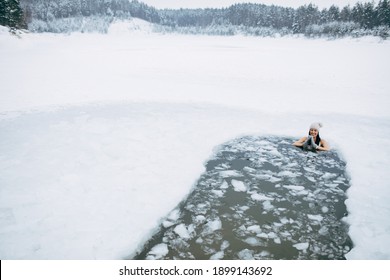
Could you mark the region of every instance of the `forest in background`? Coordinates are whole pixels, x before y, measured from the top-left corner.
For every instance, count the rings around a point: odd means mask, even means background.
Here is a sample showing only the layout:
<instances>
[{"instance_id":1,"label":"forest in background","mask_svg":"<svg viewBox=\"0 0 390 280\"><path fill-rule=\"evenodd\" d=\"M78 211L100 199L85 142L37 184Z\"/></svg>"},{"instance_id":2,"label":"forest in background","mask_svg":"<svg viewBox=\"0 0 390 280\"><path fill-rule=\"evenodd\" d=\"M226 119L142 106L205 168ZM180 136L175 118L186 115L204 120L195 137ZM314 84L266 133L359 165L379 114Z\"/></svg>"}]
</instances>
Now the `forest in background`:
<instances>
[{"instance_id":1,"label":"forest in background","mask_svg":"<svg viewBox=\"0 0 390 280\"><path fill-rule=\"evenodd\" d=\"M255 4L236 4L226 8L204 9L158 9L135 0L2 0L0 8L0 24L16 28L27 28L32 32L52 32L59 33L82 32L107 32L109 26L114 20L123 19L139 18L154 24L154 32L219 35L227 35L280 36L294 34L303 34L309 37L338 37L351 36L356 37L370 35L386 38L390 36L390 0L380 0L375 2L357 3L353 6L338 7L334 5L329 8L319 9L314 3L295 8L282 7L273 5ZM15 7L7 10L7 5ZM14 18L8 13L12 10Z\"/></svg>"}]
</instances>

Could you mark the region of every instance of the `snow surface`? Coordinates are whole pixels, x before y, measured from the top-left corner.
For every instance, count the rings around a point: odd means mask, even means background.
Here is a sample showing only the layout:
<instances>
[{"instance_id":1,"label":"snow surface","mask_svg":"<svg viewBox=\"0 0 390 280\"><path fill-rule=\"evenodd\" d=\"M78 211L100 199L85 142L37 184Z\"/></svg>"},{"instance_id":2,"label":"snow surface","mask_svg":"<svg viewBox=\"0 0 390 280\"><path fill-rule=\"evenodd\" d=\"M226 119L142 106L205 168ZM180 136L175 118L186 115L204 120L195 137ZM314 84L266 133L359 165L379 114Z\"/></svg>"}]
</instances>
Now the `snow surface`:
<instances>
[{"instance_id":1,"label":"snow surface","mask_svg":"<svg viewBox=\"0 0 390 280\"><path fill-rule=\"evenodd\" d=\"M299 137L306 135L310 122L321 121L325 125L320 134L345 157L352 184L346 202L349 213L347 218L354 247L347 255L347 259L390 259L390 172L390 126L388 66L390 62L390 42L372 38L335 40L331 41L294 38L214 37L145 34L138 32L121 34L119 26L109 35L74 34L69 36L48 34L25 34L19 39L0 29L0 259L117 259L131 256L143 242L149 238L155 228L188 193L204 169L203 165L219 144L241 135L281 135ZM162 245L155 248L155 255L165 255L167 248ZM244 258L253 258L253 251L245 250L239 253ZM191 234L191 229L181 227L177 230L182 234ZM209 229L218 228L218 220ZM298 247L304 251L306 243ZM219 252L214 258L224 257ZM246 240L254 244L257 240Z\"/></svg>"}]
</instances>

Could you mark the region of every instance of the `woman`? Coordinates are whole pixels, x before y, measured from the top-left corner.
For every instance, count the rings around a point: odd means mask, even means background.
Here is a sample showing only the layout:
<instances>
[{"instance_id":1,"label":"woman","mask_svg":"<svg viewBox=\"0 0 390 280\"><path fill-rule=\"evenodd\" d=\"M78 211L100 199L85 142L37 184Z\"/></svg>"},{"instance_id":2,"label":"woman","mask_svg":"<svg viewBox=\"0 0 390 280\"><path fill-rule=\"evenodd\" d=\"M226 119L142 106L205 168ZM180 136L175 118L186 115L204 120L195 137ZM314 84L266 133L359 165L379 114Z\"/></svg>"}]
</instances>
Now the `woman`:
<instances>
[{"instance_id":1,"label":"woman","mask_svg":"<svg viewBox=\"0 0 390 280\"><path fill-rule=\"evenodd\" d=\"M307 137L303 137L297 141L293 143L294 146L301 147L304 149L309 150L313 150L326 151L330 150L328 143L324 140L320 138L319 131L322 126L322 124L317 122L318 123L315 123L311 124L309 131L309 136Z\"/></svg>"}]
</instances>

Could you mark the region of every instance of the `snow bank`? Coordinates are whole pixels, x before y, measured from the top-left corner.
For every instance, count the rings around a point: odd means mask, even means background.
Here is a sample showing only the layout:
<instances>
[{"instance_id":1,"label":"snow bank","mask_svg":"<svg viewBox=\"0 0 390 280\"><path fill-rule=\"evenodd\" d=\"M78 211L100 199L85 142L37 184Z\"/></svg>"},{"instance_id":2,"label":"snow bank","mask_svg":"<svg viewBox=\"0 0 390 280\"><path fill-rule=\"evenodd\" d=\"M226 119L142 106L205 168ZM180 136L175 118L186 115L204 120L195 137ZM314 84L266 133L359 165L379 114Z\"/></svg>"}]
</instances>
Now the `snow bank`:
<instances>
[{"instance_id":1,"label":"snow bank","mask_svg":"<svg viewBox=\"0 0 390 280\"><path fill-rule=\"evenodd\" d=\"M109 28L108 29L108 34L113 35L125 36L126 35L143 34L143 35L152 33L153 29L153 24L144 20L136 18L133 18L129 20L117 20L111 24Z\"/></svg>"}]
</instances>

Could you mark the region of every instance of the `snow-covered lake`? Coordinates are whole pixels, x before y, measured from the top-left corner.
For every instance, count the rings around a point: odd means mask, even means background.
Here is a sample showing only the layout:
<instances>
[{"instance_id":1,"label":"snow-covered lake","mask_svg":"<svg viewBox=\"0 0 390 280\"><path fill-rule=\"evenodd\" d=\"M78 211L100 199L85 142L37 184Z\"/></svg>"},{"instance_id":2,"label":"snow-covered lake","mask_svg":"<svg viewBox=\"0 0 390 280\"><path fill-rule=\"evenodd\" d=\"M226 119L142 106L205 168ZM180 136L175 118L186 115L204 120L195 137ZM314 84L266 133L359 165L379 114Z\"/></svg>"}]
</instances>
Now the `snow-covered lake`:
<instances>
[{"instance_id":1,"label":"snow-covered lake","mask_svg":"<svg viewBox=\"0 0 390 280\"><path fill-rule=\"evenodd\" d=\"M107 35L85 34L62 35L42 34L23 34L20 39L10 36L2 28L0 37L0 259L119 259L128 256L148 239L157 225L189 192L205 168L203 164L210 158L218 145L241 135L278 135L298 138L306 134L310 123L320 120L324 125L320 135L340 151L346 162L351 181L346 200L349 228L354 247L347 255L347 259L390 259L390 172L390 106L388 66L390 62L390 42L373 38L333 40L290 38L213 37L114 32Z\"/></svg>"}]
</instances>

